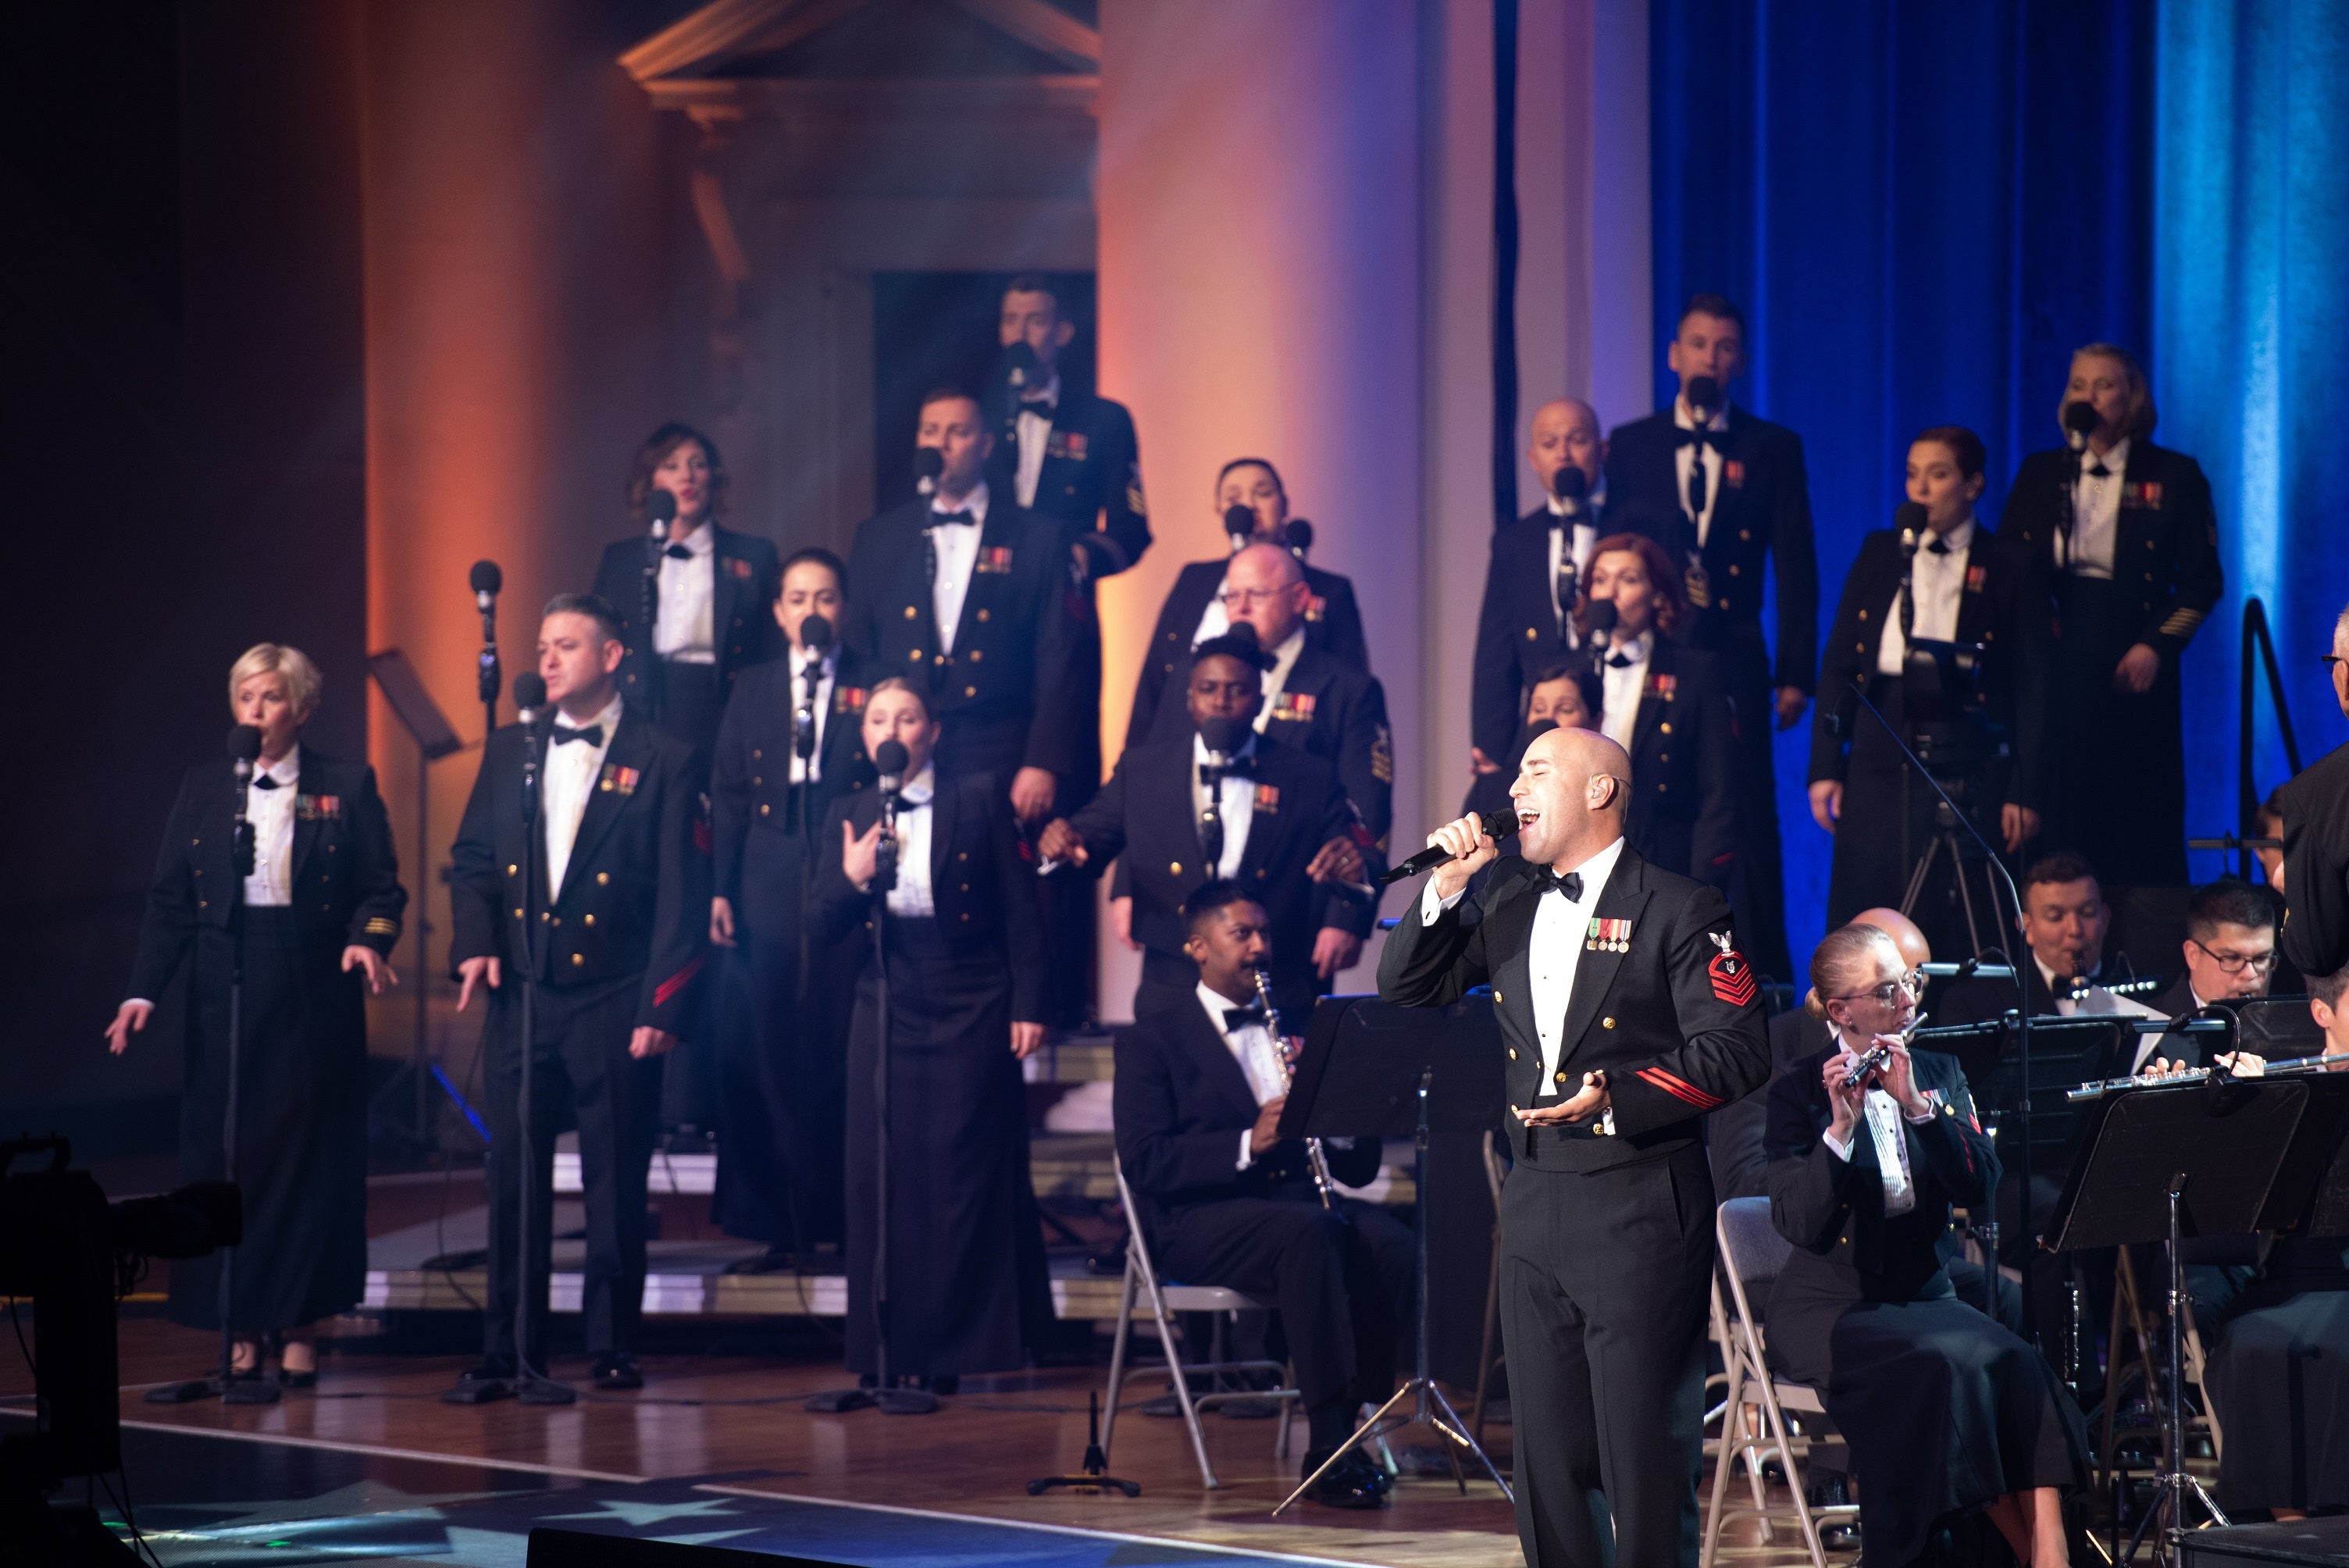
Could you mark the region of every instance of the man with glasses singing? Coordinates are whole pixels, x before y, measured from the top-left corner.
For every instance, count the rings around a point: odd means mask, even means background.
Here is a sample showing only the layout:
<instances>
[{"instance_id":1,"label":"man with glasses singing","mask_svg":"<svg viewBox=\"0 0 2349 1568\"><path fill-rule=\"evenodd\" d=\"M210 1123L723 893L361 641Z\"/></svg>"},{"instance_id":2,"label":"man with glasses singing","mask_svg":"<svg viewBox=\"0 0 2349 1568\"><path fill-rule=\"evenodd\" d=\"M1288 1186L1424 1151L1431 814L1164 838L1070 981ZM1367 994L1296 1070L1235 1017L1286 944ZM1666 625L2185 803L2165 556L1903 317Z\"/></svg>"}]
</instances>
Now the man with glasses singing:
<instances>
[{"instance_id":1,"label":"man with glasses singing","mask_svg":"<svg viewBox=\"0 0 2349 1568\"><path fill-rule=\"evenodd\" d=\"M2187 972L2151 1003L2156 1013L2172 1018L2219 1002L2266 996L2278 961L2276 909L2269 891L2229 875L2196 890L2189 905L2183 953ZM2154 1054L2174 1065L2200 1066L2199 1035L2168 1035L2140 1049L2147 1060Z\"/></svg>"}]
</instances>

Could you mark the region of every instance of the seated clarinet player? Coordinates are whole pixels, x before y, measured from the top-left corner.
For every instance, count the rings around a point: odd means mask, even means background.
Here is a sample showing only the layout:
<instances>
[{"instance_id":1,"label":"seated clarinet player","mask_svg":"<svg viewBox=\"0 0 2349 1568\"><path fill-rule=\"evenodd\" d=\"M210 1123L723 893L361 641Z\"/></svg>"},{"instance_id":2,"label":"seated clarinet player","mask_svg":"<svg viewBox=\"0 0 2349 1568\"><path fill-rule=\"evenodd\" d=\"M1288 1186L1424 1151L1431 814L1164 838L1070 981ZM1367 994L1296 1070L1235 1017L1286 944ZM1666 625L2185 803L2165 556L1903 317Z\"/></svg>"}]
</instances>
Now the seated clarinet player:
<instances>
[{"instance_id":1,"label":"seated clarinet player","mask_svg":"<svg viewBox=\"0 0 2349 1568\"><path fill-rule=\"evenodd\" d=\"M1234 1288L1275 1304L1311 1430L1302 1473L1309 1475L1351 1434L1359 1405L1389 1397L1413 1290L1413 1232L1386 1209L1330 1192L1326 1206L1304 1142L1277 1139L1295 1042L1278 1038L1259 1001L1255 974L1272 960L1271 918L1250 889L1221 878L1195 887L1182 908L1195 989L1185 1003L1147 1016L1115 1038L1114 1119L1118 1154L1159 1267L1171 1278ZM1384 1472L1358 1449L1343 1457L1314 1487L1316 1501L1344 1510L1382 1507L1390 1484ZM1380 1140L1323 1140L1330 1179L1356 1187L1374 1180L1381 1159Z\"/></svg>"},{"instance_id":2,"label":"seated clarinet player","mask_svg":"<svg viewBox=\"0 0 2349 1568\"><path fill-rule=\"evenodd\" d=\"M1765 1139L1773 1225L1795 1248L1769 1293L1769 1346L1791 1376L1816 1389L1857 1461L1864 1562L1871 1567L1915 1563L1956 1515L1981 1509L2028 1568L2068 1563L2063 1494L2086 1483L2085 1434L2078 1410L2037 1351L1954 1294L1942 1258L1954 1203L1979 1210L1988 1204L2000 1175L1994 1144L1980 1128L1965 1077L1953 1057L1907 1048L1902 1037L1917 1015L1914 972L1883 930L1856 923L1828 933L1813 954L1808 1010L1830 1025L1831 1043L1774 1079ZM1879 1048L1879 1064L1857 1070Z\"/></svg>"}]
</instances>

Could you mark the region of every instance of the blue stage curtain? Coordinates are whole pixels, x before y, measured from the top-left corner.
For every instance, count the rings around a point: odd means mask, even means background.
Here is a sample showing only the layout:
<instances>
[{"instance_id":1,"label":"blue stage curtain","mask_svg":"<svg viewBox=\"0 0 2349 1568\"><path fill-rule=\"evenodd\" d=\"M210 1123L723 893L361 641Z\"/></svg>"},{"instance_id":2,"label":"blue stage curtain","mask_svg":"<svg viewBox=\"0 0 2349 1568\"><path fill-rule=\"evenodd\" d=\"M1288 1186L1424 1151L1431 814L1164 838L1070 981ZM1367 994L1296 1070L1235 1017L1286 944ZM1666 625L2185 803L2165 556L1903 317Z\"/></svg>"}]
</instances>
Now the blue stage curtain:
<instances>
[{"instance_id":1,"label":"blue stage curtain","mask_svg":"<svg viewBox=\"0 0 2349 1568\"><path fill-rule=\"evenodd\" d=\"M2213 482L2229 593L2200 635L2186 674L2189 725L2220 744L2189 748L2189 824L2200 835L2235 825L2240 606L2250 595L2263 600L2272 626L2304 762L2341 741L2344 727L2318 656L2328 651L2333 621L2349 593L2349 510L2339 469L2349 390L2338 350L2349 324L2349 9L2286 0L2193 0L2160 7L2152 381L2162 420L2156 438L2196 455ZM2264 689L2256 703L2263 741L2254 771L2262 794L2286 775ZM2198 876L2216 872L2216 856L2192 857Z\"/></svg>"},{"instance_id":2,"label":"blue stage curtain","mask_svg":"<svg viewBox=\"0 0 2349 1568\"><path fill-rule=\"evenodd\" d=\"M2093 340L2144 345L2150 314L2155 26L2148 6L2121 3L1848 5L1744 0L1651 0L1651 187L1659 395L1672 384L1661 361L1682 303L1696 290L1727 294L1747 315L1749 368L1737 399L1805 438L1818 536L1823 636L1862 534L1887 525L1899 500L1908 441L1919 429L1946 422L1971 427L1989 445L1991 484L1980 514L1993 524L2007 481L2023 453L2058 442L2056 412L2072 348ZM1800 965L1822 928L1831 840L1810 821L1806 789L1809 719L1776 746L1791 947Z\"/></svg>"}]
</instances>

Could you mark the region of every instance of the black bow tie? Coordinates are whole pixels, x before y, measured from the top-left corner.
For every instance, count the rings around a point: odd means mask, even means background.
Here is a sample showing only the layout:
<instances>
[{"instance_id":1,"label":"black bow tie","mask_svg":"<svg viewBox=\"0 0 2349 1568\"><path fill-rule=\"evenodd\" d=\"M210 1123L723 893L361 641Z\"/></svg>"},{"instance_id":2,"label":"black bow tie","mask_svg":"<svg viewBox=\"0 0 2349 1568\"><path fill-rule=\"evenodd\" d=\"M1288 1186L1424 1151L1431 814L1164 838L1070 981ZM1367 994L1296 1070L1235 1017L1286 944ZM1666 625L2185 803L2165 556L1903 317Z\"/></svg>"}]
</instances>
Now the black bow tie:
<instances>
[{"instance_id":1,"label":"black bow tie","mask_svg":"<svg viewBox=\"0 0 2349 1568\"><path fill-rule=\"evenodd\" d=\"M556 726L552 732L552 743L557 745L574 740L585 740L592 747L602 745L604 733L599 724L578 727Z\"/></svg>"},{"instance_id":2,"label":"black bow tie","mask_svg":"<svg viewBox=\"0 0 2349 1568\"><path fill-rule=\"evenodd\" d=\"M1708 428L1702 429L1675 428L1675 448L1692 445L1710 446L1716 450L1724 449L1728 431Z\"/></svg>"},{"instance_id":3,"label":"black bow tie","mask_svg":"<svg viewBox=\"0 0 2349 1568\"><path fill-rule=\"evenodd\" d=\"M1228 1035L1250 1025L1268 1026L1269 1019L1267 1010L1260 1003L1240 1007L1232 1007L1224 1009L1225 1031Z\"/></svg>"},{"instance_id":4,"label":"black bow tie","mask_svg":"<svg viewBox=\"0 0 2349 1568\"><path fill-rule=\"evenodd\" d=\"M1212 789L1219 779L1233 778L1253 779L1257 775L1257 759L1252 756L1232 758L1219 768L1213 764L1202 764L1198 771L1202 786Z\"/></svg>"},{"instance_id":5,"label":"black bow tie","mask_svg":"<svg viewBox=\"0 0 2349 1568\"><path fill-rule=\"evenodd\" d=\"M278 781L264 772L253 779L253 788L267 790L274 789L280 787Z\"/></svg>"},{"instance_id":6,"label":"black bow tie","mask_svg":"<svg viewBox=\"0 0 2349 1568\"><path fill-rule=\"evenodd\" d=\"M1057 392L1033 395L1023 395L1020 400L1020 409L1024 412L1034 412L1049 415L1055 411L1057 404Z\"/></svg>"},{"instance_id":7,"label":"black bow tie","mask_svg":"<svg viewBox=\"0 0 2349 1568\"><path fill-rule=\"evenodd\" d=\"M1546 868L1536 872L1533 880L1539 892L1546 892L1552 890L1562 892L1570 903L1578 903L1583 892L1583 881L1578 872L1568 872L1561 876Z\"/></svg>"},{"instance_id":8,"label":"black bow tie","mask_svg":"<svg viewBox=\"0 0 2349 1568\"><path fill-rule=\"evenodd\" d=\"M1945 556L1951 553L1945 542L1940 537L1935 537L1926 546L1928 553L1939 556Z\"/></svg>"},{"instance_id":9,"label":"black bow tie","mask_svg":"<svg viewBox=\"0 0 2349 1568\"><path fill-rule=\"evenodd\" d=\"M2100 480L2110 477L2111 471L2099 458L2085 470L2090 477Z\"/></svg>"},{"instance_id":10,"label":"black bow tie","mask_svg":"<svg viewBox=\"0 0 2349 1568\"><path fill-rule=\"evenodd\" d=\"M1632 666L1635 661L1626 653L1617 652L1610 655L1605 661L1609 668L1628 668Z\"/></svg>"},{"instance_id":11,"label":"black bow tie","mask_svg":"<svg viewBox=\"0 0 2349 1568\"><path fill-rule=\"evenodd\" d=\"M977 525L978 520L970 511L965 510L948 512L933 511L932 520L934 525Z\"/></svg>"},{"instance_id":12,"label":"black bow tie","mask_svg":"<svg viewBox=\"0 0 2349 1568\"><path fill-rule=\"evenodd\" d=\"M683 561L692 559L692 552L683 545L675 543L667 545L663 553L667 558Z\"/></svg>"}]
</instances>

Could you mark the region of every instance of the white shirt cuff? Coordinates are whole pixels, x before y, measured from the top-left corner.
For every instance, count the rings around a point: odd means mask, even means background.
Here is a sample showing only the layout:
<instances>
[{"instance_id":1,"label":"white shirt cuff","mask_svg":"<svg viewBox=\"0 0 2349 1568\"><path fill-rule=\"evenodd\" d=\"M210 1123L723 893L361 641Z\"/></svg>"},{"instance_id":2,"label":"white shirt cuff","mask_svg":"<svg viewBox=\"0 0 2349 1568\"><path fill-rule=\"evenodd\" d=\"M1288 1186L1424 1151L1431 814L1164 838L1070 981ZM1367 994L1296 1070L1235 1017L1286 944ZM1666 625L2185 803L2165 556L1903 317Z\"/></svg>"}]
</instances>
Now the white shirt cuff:
<instances>
[{"instance_id":1,"label":"white shirt cuff","mask_svg":"<svg viewBox=\"0 0 2349 1568\"><path fill-rule=\"evenodd\" d=\"M1432 925L1443 913L1447 912L1456 906L1465 895L1466 888L1464 884L1448 899L1438 900L1432 877L1423 889L1421 905L1421 921L1423 927Z\"/></svg>"},{"instance_id":2,"label":"white shirt cuff","mask_svg":"<svg viewBox=\"0 0 2349 1568\"><path fill-rule=\"evenodd\" d=\"M151 1007L155 1006L151 999L137 996L127 998L124 1005L139 1005Z\"/></svg>"},{"instance_id":3,"label":"white shirt cuff","mask_svg":"<svg viewBox=\"0 0 2349 1568\"><path fill-rule=\"evenodd\" d=\"M1243 1172L1251 1167L1256 1161L1251 1147L1253 1128L1241 1130L1239 1147L1239 1156L1236 1169Z\"/></svg>"},{"instance_id":4,"label":"white shirt cuff","mask_svg":"<svg viewBox=\"0 0 2349 1568\"><path fill-rule=\"evenodd\" d=\"M1837 1141L1831 1130L1823 1132L1821 1136L1823 1144L1840 1161L1849 1163L1853 1140Z\"/></svg>"}]
</instances>

